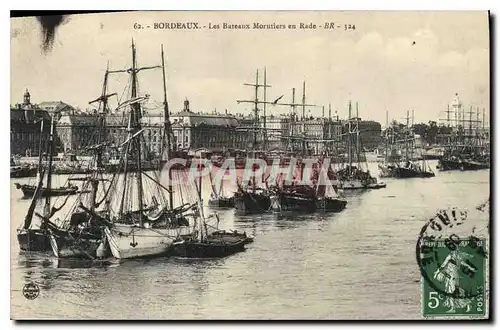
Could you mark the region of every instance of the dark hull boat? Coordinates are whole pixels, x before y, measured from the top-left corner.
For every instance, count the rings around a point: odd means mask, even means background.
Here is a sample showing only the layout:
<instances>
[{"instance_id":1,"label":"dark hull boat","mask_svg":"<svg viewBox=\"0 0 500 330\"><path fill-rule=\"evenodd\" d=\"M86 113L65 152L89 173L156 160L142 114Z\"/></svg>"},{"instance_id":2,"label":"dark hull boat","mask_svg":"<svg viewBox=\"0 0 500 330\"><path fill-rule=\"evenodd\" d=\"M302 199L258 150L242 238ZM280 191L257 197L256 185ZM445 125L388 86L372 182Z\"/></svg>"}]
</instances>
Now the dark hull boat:
<instances>
[{"instance_id":1,"label":"dark hull boat","mask_svg":"<svg viewBox=\"0 0 500 330\"><path fill-rule=\"evenodd\" d=\"M50 238L50 245L55 257L63 259L65 258L86 259L90 259L92 260L98 257L104 257L104 255L98 256L97 252L100 247L100 245L104 243L100 235L93 235L88 233L78 236L75 232L75 235L71 235L68 231L59 231L56 233L51 233Z\"/></svg>"},{"instance_id":2,"label":"dark hull boat","mask_svg":"<svg viewBox=\"0 0 500 330\"><path fill-rule=\"evenodd\" d=\"M29 251L46 252L51 251L51 245L49 240L49 236L46 230L30 228L26 229L18 229L17 233L17 237L19 245L21 251Z\"/></svg>"},{"instance_id":3,"label":"dark hull boat","mask_svg":"<svg viewBox=\"0 0 500 330\"><path fill-rule=\"evenodd\" d=\"M396 166L393 167L389 166L388 169L390 176L394 178L428 178L433 177L436 175L432 172L414 168L411 168Z\"/></svg>"},{"instance_id":4,"label":"dark hull boat","mask_svg":"<svg viewBox=\"0 0 500 330\"><path fill-rule=\"evenodd\" d=\"M273 210L280 212L289 212L312 213L316 211L316 201L315 194L314 190L310 187L304 186L285 188L278 190L276 194L273 198L276 201L273 204Z\"/></svg>"},{"instance_id":5,"label":"dark hull boat","mask_svg":"<svg viewBox=\"0 0 500 330\"><path fill-rule=\"evenodd\" d=\"M460 170L464 171L471 170L475 170L486 169L490 168L490 164L487 162L481 162L472 160L452 159L440 159L438 165L438 169L441 171Z\"/></svg>"},{"instance_id":6,"label":"dark hull boat","mask_svg":"<svg viewBox=\"0 0 500 330\"><path fill-rule=\"evenodd\" d=\"M235 237L231 238L223 237L212 237L210 236L203 240L191 239L178 243L174 243L173 248L173 255L176 256L190 258L219 258L228 256L245 250L245 239Z\"/></svg>"},{"instance_id":7,"label":"dark hull boat","mask_svg":"<svg viewBox=\"0 0 500 330\"><path fill-rule=\"evenodd\" d=\"M225 197L225 194L223 190L223 182L221 179L219 182L219 188L217 189L213 178L211 172L209 172L209 177L212 189L212 193L210 198L208 202L209 207L214 208L234 208L234 197ZM201 191L201 185L200 189ZM201 184L201 180L200 183Z\"/></svg>"},{"instance_id":8,"label":"dark hull boat","mask_svg":"<svg viewBox=\"0 0 500 330\"><path fill-rule=\"evenodd\" d=\"M324 197L317 200L316 201L316 207L318 211L329 212L340 212L346 208L347 202L346 200L340 198L328 197Z\"/></svg>"},{"instance_id":9,"label":"dark hull boat","mask_svg":"<svg viewBox=\"0 0 500 330\"><path fill-rule=\"evenodd\" d=\"M11 167L10 172L10 177L13 178L36 177L37 173L37 168L29 167L20 167L15 166L17 167Z\"/></svg>"},{"instance_id":10,"label":"dark hull boat","mask_svg":"<svg viewBox=\"0 0 500 330\"><path fill-rule=\"evenodd\" d=\"M53 197L61 196L74 195L78 193L79 188L75 186L68 186L70 187L52 188L50 189L42 188L38 197L40 198ZM34 196L36 188L36 186L29 185L23 184L15 183L17 189L21 189L23 193L24 197L30 198Z\"/></svg>"},{"instance_id":11,"label":"dark hull boat","mask_svg":"<svg viewBox=\"0 0 500 330\"><path fill-rule=\"evenodd\" d=\"M246 244L251 243L254 241L254 237L248 236L245 232L241 233L235 230L233 231L219 230L211 233L210 236L214 238L233 239L242 239L244 240Z\"/></svg>"},{"instance_id":12,"label":"dark hull boat","mask_svg":"<svg viewBox=\"0 0 500 330\"><path fill-rule=\"evenodd\" d=\"M270 196L263 192L258 193L256 192L240 190L235 193L234 200L234 206L237 214L253 214L264 213L269 211L271 206L271 201Z\"/></svg>"},{"instance_id":13,"label":"dark hull boat","mask_svg":"<svg viewBox=\"0 0 500 330\"><path fill-rule=\"evenodd\" d=\"M235 204L234 201L234 197L217 197L209 199L208 204L210 207L215 208L233 208Z\"/></svg>"}]
</instances>

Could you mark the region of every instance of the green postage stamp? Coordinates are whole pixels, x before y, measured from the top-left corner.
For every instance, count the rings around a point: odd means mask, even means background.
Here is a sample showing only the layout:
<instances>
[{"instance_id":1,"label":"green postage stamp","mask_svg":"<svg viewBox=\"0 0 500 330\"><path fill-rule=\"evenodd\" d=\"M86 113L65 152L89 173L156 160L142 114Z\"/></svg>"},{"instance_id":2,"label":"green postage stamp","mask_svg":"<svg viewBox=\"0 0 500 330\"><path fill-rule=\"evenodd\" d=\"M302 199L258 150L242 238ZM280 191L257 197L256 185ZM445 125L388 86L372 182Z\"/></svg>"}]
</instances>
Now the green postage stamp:
<instances>
[{"instance_id":1,"label":"green postage stamp","mask_svg":"<svg viewBox=\"0 0 500 330\"><path fill-rule=\"evenodd\" d=\"M485 316L487 307L485 297L486 261L486 241L472 236L465 239L460 239L453 234L450 238L424 241L421 248L422 255L421 264L423 274L421 291L422 311L424 317L443 316Z\"/></svg>"}]
</instances>

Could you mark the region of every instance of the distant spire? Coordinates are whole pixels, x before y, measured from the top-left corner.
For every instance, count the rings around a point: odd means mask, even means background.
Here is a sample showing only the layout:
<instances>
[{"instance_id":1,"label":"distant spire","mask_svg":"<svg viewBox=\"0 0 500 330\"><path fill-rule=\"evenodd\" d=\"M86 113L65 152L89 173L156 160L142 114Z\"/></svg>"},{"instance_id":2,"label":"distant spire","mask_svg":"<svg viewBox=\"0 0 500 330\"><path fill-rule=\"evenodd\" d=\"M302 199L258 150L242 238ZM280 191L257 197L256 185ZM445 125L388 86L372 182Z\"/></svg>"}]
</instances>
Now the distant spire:
<instances>
[{"instance_id":1,"label":"distant spire","mask_svg":"<svg viewBox=\"0 0 500 330\"><path fill-rule=\"evenodd\" d=\"M24 105L29 105L30 103L30 94L27 88L26 87L26 92L24 94Z\"/></svg>"}]
</instances>

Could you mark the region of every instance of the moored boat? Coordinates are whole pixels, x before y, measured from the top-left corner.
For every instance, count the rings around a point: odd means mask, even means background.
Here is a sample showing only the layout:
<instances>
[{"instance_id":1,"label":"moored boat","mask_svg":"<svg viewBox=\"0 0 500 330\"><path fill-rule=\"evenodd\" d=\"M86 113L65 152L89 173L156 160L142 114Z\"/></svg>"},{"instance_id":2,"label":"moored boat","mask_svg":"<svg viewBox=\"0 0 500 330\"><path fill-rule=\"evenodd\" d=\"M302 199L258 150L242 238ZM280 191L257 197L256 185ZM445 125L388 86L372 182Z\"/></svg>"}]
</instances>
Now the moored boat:
<instances>
[{"instance_id":1,"label":"moored boat","mask_svg":"<svg viewBox=\"0 0 500 330\"><path fill-rule=\"evenodd\" d=\"M243 215L246 214L252 214L265 213L269 211L271 206L271 199L268 192L264 189L259 187L255 187L243 188L240 185L234 195L234 201L235 213Z\"/></svg>"},{"instance_id":2,"label":"moored boat","mask_svg":"<svg viewBox=\"0 0 500 330\"><path fill-rule=\"evenodd\" d=\"M248 237L245 233L232 232L218 229L219 219L217 214L214 215L217 220L217 225L214 231L210 233L208 229L209 227L205 218L201 204L201 200L198 202L201 218L195 225L196 230L192 235L176 240L172 246L171 254L181 257L190 258L219 258L228 256L245 250L245 245L249 243L253 242L253 238Z\"/></svg>"},{"instance_id":3,"label":"moored boat","mask_svg":"<svg viewBox=\"0 0 500 330\"><path fill-rule=\"evenodd\" d=\"M74 195L79 192L79 187L72 185L68 185L67 187L63 187L47 189L42 187L40 192L38 196L41 198L49 196L55 197L59 196ZM16 188L21 190L25 198L33 197L35 193L36 187L37 186L24 184L15 183Z\"/></svg>"},{"instance_id":4,"label":"moored boat","mask_svg":"<svg viewBox=\"0 0 500 330\"><path fill-rule=\"evenodd\" d=\"M274 211L281 212L289 212L312 213L316 211L316 196L313 188L307 185L286 185L281 187L277 187L274 192L273 201L274 201L273 206Z\"/></svg>"},{"instance_id":5,"label":"moored boat","mask_svg":"<svg viewBox=\"0 0 500 330\"><path fill-rule=\"evenodd\" d=\"M167 188L161 184L157 172L147 173L141 167L144 151L142 134L143 130L140 124L142 113L141 102L146 98L137 96L137 73L145 68L136 68L136 50L132 42L132 67L124 71L131 75L132 85L130 99L118 107L125 107L129 110L128 137L122 144L123 148L121 158L127 164L129 159L134 159L137 169L133 174L127 171L126 167L122 176L123 180L121 186L111 184L113 195L108 217L109 225L105 226L104 230L112 255L118 259L124 259L144 257L150 257L167 253L174 242L193 233L193 221L197 218L196 204L184 203L178 207L173 206L172 168L168 170L169 183ZM171 130L166 92L165 67L162 47L162 59L164 99L165 131L163 144L165 148L164 153L168 162L170 154L170 140ZM182 181L176 189L186 189L187 182ZM168 191L168 198L164 195Z\"/></svg>"},{"instance_id":6,"label":"moored boat","mask_svg":"<svg viewBox=\"0 0 500 330\"><path fill-rule=\"evenodd\" d=\"M212 208L233 208L235 204L234 201L234 196L229 197L225 196L222 177L220 180L219 189L216 189L216 185L212 177L211 171L209 174L212 192L208 204Z\"/></svg>"}]
</instances>

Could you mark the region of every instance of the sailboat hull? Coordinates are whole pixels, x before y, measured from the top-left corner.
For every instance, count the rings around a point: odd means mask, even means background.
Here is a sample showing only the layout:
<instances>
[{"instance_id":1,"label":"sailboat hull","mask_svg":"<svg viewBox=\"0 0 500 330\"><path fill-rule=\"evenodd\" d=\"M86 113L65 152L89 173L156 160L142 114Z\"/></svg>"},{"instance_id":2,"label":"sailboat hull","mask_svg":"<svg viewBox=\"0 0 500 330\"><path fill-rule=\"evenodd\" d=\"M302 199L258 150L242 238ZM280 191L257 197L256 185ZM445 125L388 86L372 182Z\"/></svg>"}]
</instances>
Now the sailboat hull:
<instances>
[{"instance_id":1,"label":"sailboat hull","mask_svg":"<svg viewBox=\"0 0 500 330\"><path fill-rule=\"evenodd\" d=\"M490 164L485 162L479 162L468 160L459 160L461 159L453 160L443 158L439 160L438 167L440 171L460 170L464 171L471 170L475 170L486 169L490 168Z\"/></svg>"},{"instance_id":2,"label":"sailboat hull","mask_svg":"<svg viewBox=\"0 0 500 330\"><path fill-rule=\"evenodd\" d=\"M240 239L236 241L230 241L218 238L220 239L213 239L201 242L196 240L194 241L186 241L182 244L175 245L173 249L173 255L176 256L190 258L219 258L228 256L245 250L245 239Z\"/></svg>"},{"instance_id":3,"label":"sailboat hull","mask_svg":"<svg viewBox=\"0 0 500 330\"><path fill-rule=\"evenodd\" d=\"M236 214L242 214L240 215L249 214L253 214L264 213L269 211L271 206L271 198L267 195L254 193L244 191L246 192L239 192L235 194L234 201Z\"/></svg>"},{"instance_id":4,"label":"sailboat hull","mask_svg":"<svg viewBox=\"0 0 500 330\"><path fill-rule=\"evenodd\" d=\"M326 198L321 198L316 201L316 206L318 211L329 212L339 212L345 209L346 205L347 205L347 201L342 199L336 198L324 197Z\"/></svg>"},{"instance_id":5,"label":"sailboat hull","mask_svg":"<svg viewBox=\"0 0 500 330\"><path fill-rule=\"evenodd\" d=\"M41 188L38 198L53 197L70 195L74 195L78 193L78 187L73 186L71 187L65 187L49 189ZM26 185L21 185L16 182L16 188L22 190L24 197L29 198L33 197L35 193L36 186Z\"/></svg>"},{"instance_id":6,"label":"sailboat hull","mask_svg":"<svg viewBox=\"0 0 500 330\"><path fill-rule=\"evenodd\" d=\"M89 235L83 235L76 240L66 232L61 231L57 234L51 233L49 238L51 247L55 257L62 259L68 258L81 259L95 259L97 256L97 249L101 246L102 240L100 237L83 237Z\"/></svg>"},{"instance_id":7,"label":"sailboat hull","mask_svg":"<svg viewBox=\"0 0 500 330\"><path fill-rule=\"evenodd\" d=\"M287 194L279 194L277 197L277 201L273 205L274 211L283 212L311 213L316 212L316 203L314 198L299 197L295 196L291 196Z\"/></svg>"},{"instance_id":8,"label":"sailboat hull","mask_svg":"<svg viewBox=\"0 0 500 330\"><path fill-rule=\"evenodd\" d=\"M423 178L428 178L433 177L436 175L435 174L431 172L421 171L400 167L396 167L390 172L392 172L392 176L396 178L416 178L414 177Z\"/></svg>"},{"instance_id":9,"label":"sailboat hull","mask_svg":"<svg viewBox=\"0 0 500 330\"><path fill-rule=\"evenodd\" d=\"M230 208L234 207L234 198L230 197L230 198L219 197L219 198L210 199L208 202L208 205L213 208Z\"/></svg>"},{"instance_id":10,"label":"sailboat hull","mask_svg":"<svg viewBox=\"0 0 500 330\"><path fill-rule=\"evenodd\" d=\"M176 238L193 234L193 227L163 228L145 228L128 225L115 224L113 227L104 229L112 255L118 259L127 259L162 255L168 252Z\"/></svg>"},{"instance_id":11,"label":"sailboat hull","mask_svg":"<svg viewBox=\"0 0 500 330\"><path fill-rule=\"evenodd\" d=\"M24 251L43 252L47 252L51 251L51 247L48 235L40 229L20 229L17 234L17 238L20 246L20 250Z\"/></svg>"}]
</instances>

